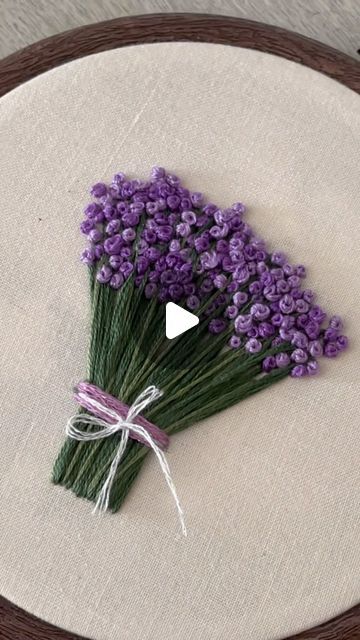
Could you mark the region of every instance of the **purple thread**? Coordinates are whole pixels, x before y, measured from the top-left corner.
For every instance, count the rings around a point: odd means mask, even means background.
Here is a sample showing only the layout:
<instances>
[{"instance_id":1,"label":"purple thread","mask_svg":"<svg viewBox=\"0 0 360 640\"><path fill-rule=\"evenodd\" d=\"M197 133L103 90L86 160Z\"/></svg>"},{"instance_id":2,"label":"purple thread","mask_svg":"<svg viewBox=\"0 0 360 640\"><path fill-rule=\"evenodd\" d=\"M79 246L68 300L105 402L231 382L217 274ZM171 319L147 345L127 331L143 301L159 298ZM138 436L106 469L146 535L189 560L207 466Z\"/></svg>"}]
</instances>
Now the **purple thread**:
<instances>
[{"instance_id":1,"label":"purple thread","mask_svg":"<svg viewBox=\"0 0 360 640\"><path fill-rule=\"evenodd\" d=\"M79 405L88 410L92 414L110 424L115 424L116 420L111 418L104 412L94 407L91 402L87 402L87 398L97 401L105 407L115 411L121 418L125 420L127 416L130 407L113 396L102 390L95 385L88 382L82 381L75 386L74 398ZM134 423L144 428L151 436L162 450L166 450L169 445L169 436L155 425L142 416L139 415L135 417ZM149 443L140 435L135 433L130 430L128 436L144 445L149 447ZM85 398L78 394L85 394Z\"/></svg>"}]
</instances>

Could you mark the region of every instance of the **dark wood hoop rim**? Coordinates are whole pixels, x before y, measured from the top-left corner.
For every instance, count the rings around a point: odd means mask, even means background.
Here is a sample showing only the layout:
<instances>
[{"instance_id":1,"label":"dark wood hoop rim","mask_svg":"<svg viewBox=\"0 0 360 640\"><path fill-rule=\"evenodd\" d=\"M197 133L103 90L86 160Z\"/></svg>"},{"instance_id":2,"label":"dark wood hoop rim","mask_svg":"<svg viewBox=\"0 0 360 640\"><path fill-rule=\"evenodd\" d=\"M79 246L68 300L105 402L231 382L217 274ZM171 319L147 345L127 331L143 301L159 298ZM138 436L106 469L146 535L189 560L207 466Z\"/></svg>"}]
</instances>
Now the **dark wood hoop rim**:
<instances>
[{"instance_id":1,"label":"dark wood hoop rim","mask_svg":"<svg viewBox=\"0 0 360 640\"><path fill-rule=\"evenodd\" d=\"M15 53L0 61L0 97L24 82L63 63L95 53L123 46L155 42L186 41L209 42L260 50L300 63L325 74L360 94L360 62L323 44L280 28L238 18L197 14L157 14L122 18L82 27L45 39ZM81 640L79 636L64 631L36 618L0 596L0 638L11 640ZM360 604L322 625L293 636L287 640L360 640Z\"/></svg>"}]
</instances>

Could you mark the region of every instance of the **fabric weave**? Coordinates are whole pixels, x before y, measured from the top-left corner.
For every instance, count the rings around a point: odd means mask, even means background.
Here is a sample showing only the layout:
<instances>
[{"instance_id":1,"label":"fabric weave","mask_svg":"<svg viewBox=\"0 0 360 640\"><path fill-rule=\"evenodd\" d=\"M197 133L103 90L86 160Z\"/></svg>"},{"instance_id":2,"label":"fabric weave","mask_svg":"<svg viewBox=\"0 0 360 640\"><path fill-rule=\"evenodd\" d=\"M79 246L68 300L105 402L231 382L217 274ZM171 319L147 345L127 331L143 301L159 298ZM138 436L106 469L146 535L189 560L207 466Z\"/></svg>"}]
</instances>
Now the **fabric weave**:
<instances>
[{"instance_id":1,"label":"fabric weave","mask_svg":"<svg viewBox=\"0 0 360 640\"><path fill-rule=\"evenodd\" d=\"M360 296L358 277L360 266L360 97L319 73L263 53L218 45L173 43L124 48L91 56L63 66L25 84L0 100L1 373L2 407L0 486L0 593L39 617L96 640L234 640L273 640L332 617L360 600L359 420ZM73 412L72 386L85 375L89 303L86 272L77 259L83 244L78 228L88 186L121 170L145 177L155 163L179 173L190 188L203 190L209 199L224 205L243 199L249 207L249 222L277 248L287 249L291 259L309 265L309 284L322 293L320 304L343 315L352 345L338 363L322 362L320 378L295 381L290 379L171 439L168 458L186 517L188 539L175 534L173 505L154 459L149 458L121 513L100 518L91 516L91 505L50 484L51 465L63 439L66 421Z\"/></svg>"}]
</instances>

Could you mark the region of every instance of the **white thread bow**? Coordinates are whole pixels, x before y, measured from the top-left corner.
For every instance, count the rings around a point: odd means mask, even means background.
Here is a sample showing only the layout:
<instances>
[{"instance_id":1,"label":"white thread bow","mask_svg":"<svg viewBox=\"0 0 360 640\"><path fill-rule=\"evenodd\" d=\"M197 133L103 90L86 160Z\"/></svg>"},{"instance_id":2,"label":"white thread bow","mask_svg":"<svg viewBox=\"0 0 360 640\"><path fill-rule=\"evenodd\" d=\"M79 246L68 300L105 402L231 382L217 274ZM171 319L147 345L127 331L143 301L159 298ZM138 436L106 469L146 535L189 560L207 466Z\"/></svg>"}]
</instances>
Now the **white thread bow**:
<instances>
[{"instance_id":1,"label":"white thread bow","mask_svg":"<svg viewBox=\"0 0 360 640\"><path fill-rule=\"evenodd\" d=\"M111 489L117 469L125 451L128 441L131 432L141 436L155 453L167 483L175 502L182 530L183 536L187 535L183 511L179 501L174 483L172 479L169 466L164 453L150 434L145 428L133 422L138 415L150 404L161 396L162 392L154 386L149 386L140 394L129 408L126 418L122 418L117 412L91 397L82 391L78 393L79 400L86 398L86 405L90 406L108 416L113 422L112 424L94 416L83 413L71 417L66 426L66 432L67 436L79 441L91 441L106 438L116 433L121 433L121 438L107 477L97 499L93 512L104 512L108 508ZM102 428L95 432L87 432L75 426L77 423Z\"/></svg>"}]
</instances>

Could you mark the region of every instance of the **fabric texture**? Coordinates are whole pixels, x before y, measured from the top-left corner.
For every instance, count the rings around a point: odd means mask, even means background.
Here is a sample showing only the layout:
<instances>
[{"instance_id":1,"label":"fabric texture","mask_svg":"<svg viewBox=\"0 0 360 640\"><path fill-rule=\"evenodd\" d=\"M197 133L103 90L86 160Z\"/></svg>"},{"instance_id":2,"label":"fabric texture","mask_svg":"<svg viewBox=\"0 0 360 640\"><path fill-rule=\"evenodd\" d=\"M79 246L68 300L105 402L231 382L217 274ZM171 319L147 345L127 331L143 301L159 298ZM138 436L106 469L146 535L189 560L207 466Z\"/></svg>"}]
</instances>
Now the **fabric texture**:
<instances>
[{"instance_id":1,"label":"fabric texture","mask_svg":"<svg viewBox=\"0 0 360 640\"><path fill-rule=\"evenodd\" d=\"M326 620L360 601L359 421L360 293L358 278L360 267L360 96L322 75L291 62L262 53L211 44L171 43L125 48L91 56L55 69L18 88L0 100L1 365L0 498L0 593L39 617L96 640L234 640L273 640ZM75 410L71 387L85 375L89 312L86 268L78 263L83 242L78 231L88 186L120 170L145 177L153 164L163 165L180 175L189 188L205 191L208 198L224 206L240 199L249 206L248 220L274 247L287 250L291 259L309 265L309 285L321 293L319 300L330 312L342 312L352 347L337 362L322 362L321 377L297 381L290 379L172 438L168 458L187 521L188 539L181 539L173 503L155 461L150 457L120 513L99 518L91 515L91 505L49 482L52 464L63 440L66 420Z\"/></svg>"}]
</instances>

